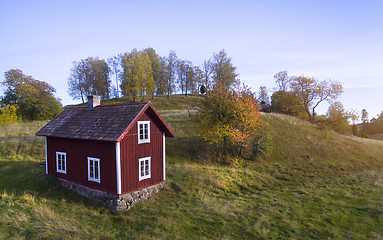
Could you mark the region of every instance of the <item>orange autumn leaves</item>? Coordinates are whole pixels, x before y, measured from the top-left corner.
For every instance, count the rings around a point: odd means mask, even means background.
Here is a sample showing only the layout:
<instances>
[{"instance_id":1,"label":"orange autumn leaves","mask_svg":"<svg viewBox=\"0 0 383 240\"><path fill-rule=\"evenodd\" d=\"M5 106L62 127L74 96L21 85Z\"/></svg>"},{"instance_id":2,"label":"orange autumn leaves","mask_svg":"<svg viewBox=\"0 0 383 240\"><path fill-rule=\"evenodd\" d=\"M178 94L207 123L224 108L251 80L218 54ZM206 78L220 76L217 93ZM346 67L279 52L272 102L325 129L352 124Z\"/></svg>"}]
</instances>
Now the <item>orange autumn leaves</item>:
<instances>
[{"instance_id":1,"label":"orange autumn leaves","mask_svg":"<svg viewBox=\"0 0 383 240\"><path fill-rule=\"evenodd\" d=\"M231 89L225 89L219 81L213 86L213 90L207 92L206 96L200 101L198 112L196 118L200 135L205 140L211 144L215 144L217 150L224 149L241 149L245 148L249 145L251 136L254 136L261 126L261 121L259 112L260 108L257 100L256 100L248 87L242 84L237 80Z\"/></svg>"}]
</instances>

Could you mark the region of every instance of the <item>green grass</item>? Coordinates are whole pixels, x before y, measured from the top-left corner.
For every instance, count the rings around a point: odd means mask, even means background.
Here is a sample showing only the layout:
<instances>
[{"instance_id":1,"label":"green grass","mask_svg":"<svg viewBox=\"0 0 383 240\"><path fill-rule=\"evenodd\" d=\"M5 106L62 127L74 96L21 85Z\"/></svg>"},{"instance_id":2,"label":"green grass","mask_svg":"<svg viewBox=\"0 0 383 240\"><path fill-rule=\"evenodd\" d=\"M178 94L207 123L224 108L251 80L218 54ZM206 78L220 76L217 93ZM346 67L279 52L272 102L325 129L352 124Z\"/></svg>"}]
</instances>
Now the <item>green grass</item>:
<instances>
[{"instance_id":1,"label":"green grass","mask_svg":"<svg viewBox=\"0 0 383 240\"><path fill-rule=\"evenodd\" d=\"M262 119L271 124L274 150L270 157L256 162L244 161L238 166L221 165L205 161L203 151L205 145L197 136L195 127L186 111L178 111L178 107L162 105L161 113L178 138L167 139L167 183L165 189L147 201L126 212L112 213L101 205L81 197L58 185L54 179L44 177L45 169L37 165L44 160L44 142L41 138L30 136L40 123L33 124L21 125L9 125L1 130L11 128L19 129L6 133L0 143L0 239L209 239L383 239L383 142L341 135L329 131L321 130L308 123L292 117L274 114L263 114ZM187 109L192 109L192 103L184 103Z\"/></svg>"},{"instance_id":2,"label":"green grass","mask_svg":"<svg viewBox=\"0 0 383 240\"><path fill-rule=\"evenodd\" d=\"M10 124L0 124L0 138L14 137L29 136L34 135L39 129L45 125L48 121L35 121L33 122L18 122Z\"/></svg>"},{"instance_id":3,"label":"green grass","mask_svg":"<svg viewBox=\"0 0 383 240\"><path fill-rule=\"evenodd\" d=\"M373 134L369 136L369 138L383 141L383 134Z\"/></svg>"}]
</instances>

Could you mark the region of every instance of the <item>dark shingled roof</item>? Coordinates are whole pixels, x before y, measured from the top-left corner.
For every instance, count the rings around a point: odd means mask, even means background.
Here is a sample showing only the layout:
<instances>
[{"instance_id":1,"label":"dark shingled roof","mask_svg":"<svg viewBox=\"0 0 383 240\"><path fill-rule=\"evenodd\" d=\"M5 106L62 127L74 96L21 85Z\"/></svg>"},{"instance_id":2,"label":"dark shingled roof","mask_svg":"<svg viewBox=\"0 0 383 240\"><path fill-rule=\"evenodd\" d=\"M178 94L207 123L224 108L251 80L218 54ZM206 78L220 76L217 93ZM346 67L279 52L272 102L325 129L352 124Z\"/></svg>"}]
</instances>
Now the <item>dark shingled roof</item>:
<instances>
[{"instance_id":1,"label":"dark shingled roof","mask_svg":"<svg viewBox=\"0 0 383 240\"><path fill-rule=\"evenodd\" d=\"M108 141L118 141L131 124L141 112L149 107L154 111L164 127L166 132L166 136L174 136L171 131L163 120L153 108L150 102L145 102L141 103L135 103L115 105L106 105L98 106L93 110L87 110L86 106L82 107L74 106L65 107L63 111L59 114L35 134L39 136L48 136L64 138L84 139Z\"/></svg>"}]
</instances>

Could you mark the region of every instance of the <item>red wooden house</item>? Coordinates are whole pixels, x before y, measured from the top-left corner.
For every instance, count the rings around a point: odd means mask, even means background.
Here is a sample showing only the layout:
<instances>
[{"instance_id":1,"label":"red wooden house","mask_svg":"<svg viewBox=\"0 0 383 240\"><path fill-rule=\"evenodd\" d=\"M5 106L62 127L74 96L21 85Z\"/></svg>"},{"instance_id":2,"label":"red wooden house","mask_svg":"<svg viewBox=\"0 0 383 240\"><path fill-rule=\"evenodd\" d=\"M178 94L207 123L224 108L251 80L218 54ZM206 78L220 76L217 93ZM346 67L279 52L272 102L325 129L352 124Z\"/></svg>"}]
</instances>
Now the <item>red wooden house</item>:
<instances>
[{"instance_id":1,"label":"red wooden house","mask_svg":"<svg viewBox=\"0 0 383 240\"><path fill-rule=\"evenodd\" d=\"M156 186L164 182L166 178L165 157L165 137L174 137L173 133L150 102L134 103L101 106L99 96L89 96L88 101L88 107L78 106L65 107L63 111L35 134L46 137L46 174L56 176L68 187L87 197L102 201L112 208L119 209L130 208L137 200L137 195L145 199L149 196L142 196L142 190L149 195L153 190L147 191L152 186Z\"/></svg>"}]
</instances>

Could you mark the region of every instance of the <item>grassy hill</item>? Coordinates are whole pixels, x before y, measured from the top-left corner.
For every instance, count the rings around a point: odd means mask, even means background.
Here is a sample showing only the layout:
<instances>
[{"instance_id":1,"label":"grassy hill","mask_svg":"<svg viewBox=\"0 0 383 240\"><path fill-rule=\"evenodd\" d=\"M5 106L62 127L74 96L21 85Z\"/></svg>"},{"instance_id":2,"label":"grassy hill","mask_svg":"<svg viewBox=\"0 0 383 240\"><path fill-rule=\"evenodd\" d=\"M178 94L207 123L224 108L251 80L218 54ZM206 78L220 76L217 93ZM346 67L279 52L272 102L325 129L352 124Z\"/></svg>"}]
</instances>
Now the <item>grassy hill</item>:
<instances>
[{"instance_id":1,"label":"grassy hill","mask_svg":"<svg viewBox=\"0 0 383 240\"><path fill-rule=\"evenodd\" d=\"M201 95L172 95L168 99L166 95L161 95L159 96L149 97L145 97L137 99L137 101L151 101L151 103L155 106L158 111L165 110L182 110L191 109L195 108L196 102L197 101L203 96ZM116 104L120 103L129 102L130 101L127 97L123 97L121 98L117 98L105 100L103 100L101 104Z\"/></svg>"},{"instance_id":2,"label":"grassy hill","mask_svg":"<svg viewBox=\"0 0 383 240\"><path fill-rule=\"evenodd\" d=\"M292 117L275 114L263 114L262 119L271 124L274 150L270 157L258 162L245 161L235 166L216 164L206 161L206 157L201 150L205 147L198 137L193 123L185 110L192 109L197 96L190 97L172 96L170 104L165 98L151 100L174 131L177 138L167 140L167 186L159 194L129 211L114 214L99 204L81 197L58 185L54 180L44 178L45 169L38 166L44 159L44 140L33 135L45 122L38 122L23 124L0 125L0 239L143 239L284 239L288 238L345 239L382 239L383 221L383 142L341 135L329 131L321 130L306 122Z\"/></svg>"}]
</instances>

